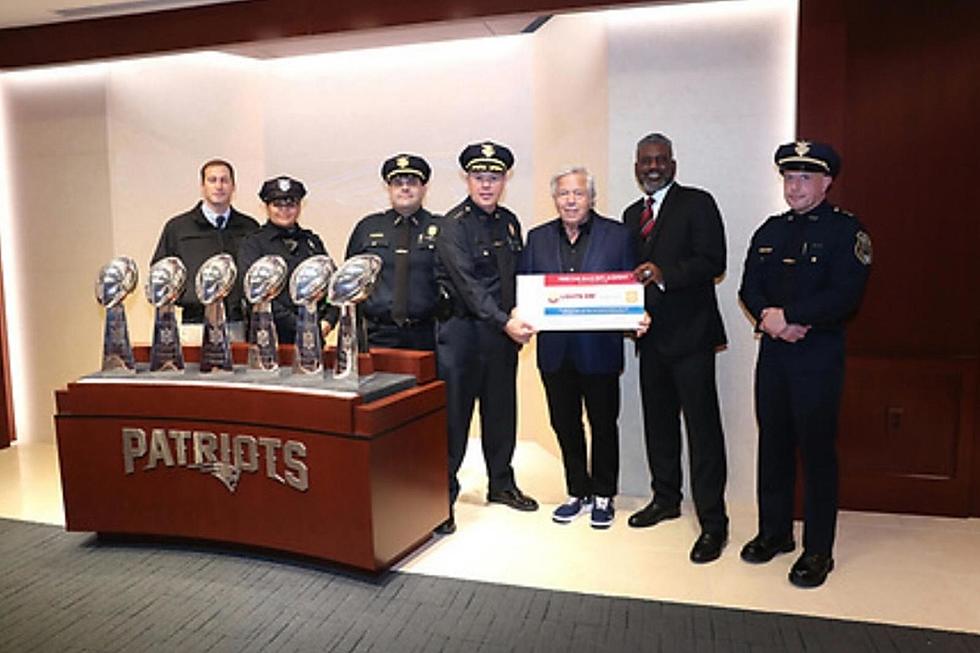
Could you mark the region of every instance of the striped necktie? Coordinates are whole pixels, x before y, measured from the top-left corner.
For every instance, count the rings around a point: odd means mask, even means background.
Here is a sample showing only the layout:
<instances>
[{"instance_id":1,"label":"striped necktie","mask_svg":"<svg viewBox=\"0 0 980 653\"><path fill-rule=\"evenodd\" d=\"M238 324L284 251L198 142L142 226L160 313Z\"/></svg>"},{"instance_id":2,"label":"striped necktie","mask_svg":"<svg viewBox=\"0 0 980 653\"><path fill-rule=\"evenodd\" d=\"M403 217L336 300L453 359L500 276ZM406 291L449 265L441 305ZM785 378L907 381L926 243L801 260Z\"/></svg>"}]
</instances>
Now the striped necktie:
<instances>
[{"instance_id":1,"label":"striped necktie","mask_svg":"<svg viewBox=\"0 0 980 653\"><path fill-rule=\"evenodd\" d=\"M641 235L645 238L649 236L653 228L656 221L653 211L654 200L652 196L647 196L642 214L641 213L640 229Z\"/></svg>"}]
</instances>

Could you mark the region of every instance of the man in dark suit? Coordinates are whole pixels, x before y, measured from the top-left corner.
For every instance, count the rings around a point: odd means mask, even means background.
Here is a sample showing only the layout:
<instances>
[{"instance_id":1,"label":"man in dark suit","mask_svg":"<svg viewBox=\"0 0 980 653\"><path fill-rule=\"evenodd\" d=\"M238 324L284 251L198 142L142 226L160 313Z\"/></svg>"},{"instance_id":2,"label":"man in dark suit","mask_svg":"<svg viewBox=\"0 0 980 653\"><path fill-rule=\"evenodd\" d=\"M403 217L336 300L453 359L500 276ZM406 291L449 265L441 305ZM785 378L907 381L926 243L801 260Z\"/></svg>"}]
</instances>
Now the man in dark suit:
<instances>
[{"instance_id":1,"label":"man in dark suit","mask_svg":"<svg viewBox=\"0 0 980 653\"><path fill-rule=\"evenodd\" d=\"M235 188L235 178L233 166L220 158L205 162L200 171L202 200L192 209L169 220L164 227L151 261L152 264L165 257L177 256L187 268L188 281L177 303L182 307L182 324L202 324L204 317L204 308L196 294L194 279L200 266L213 255L224 252L236 258L241 241L260 227L253 218L234 209L230 204ZM240 341L245 339L242 304L242 285L238 281L224 300L231 338ZM186 334L182 332L181 341L187 342Z\"/></svg>"},{"instance_id":2,"label":"man in dark suit","mask_svg":"<svg viewBox=\"0 0 980 653\"><path fill-rule=\"evenodd\" d=\"M591 512L591 525L595 528L608 528L615 518L613 499L617 492L619 465L619 442L618 419L620 407L619 377L623 368L623 333L618 331L554 331L538 334L537 362L545 388L551 424L558 438L564 466L568 499L553 512L554 522L568 523L587 512ZM628 230L619 223L599 215L593 210L595 195L594 180L585 168L578 167L559 173L552 178L551 191L559 217L531 230L522 257L521 272L527 274L625 271L635 267L634 250ZM592 466L589 474L582 417L583 401L587 412L592 439ZM644 333L645 327L638 323L638 333Z\"/></svg>"},{"instance_id":3,"label":"man in dark suit","mask_svg":"<svg viewBox=\"0 0 980 653\"><path fill-rule=\"evenodd\" d=\"M630 526L642 529L679 516L682 484L680 416L683 412L688 438L692 493L702 532L689 554L692 561L700 564L717 559L728 540L728 522L724 498L727 464L715 379L715 352L727 342L715 294L715 279L724 273L726 265L726 243L721 215L712 196L703 190L682 186L674 181L676 169L671 140L655 132L637 142L635 176L645 196L625 209L622 220L632 234L637 250L636 278L645 284L645 306L653 321L647 334L638 341L645 438L654 494L652 502L629 518Z\"/></svg>"}]
</instances>

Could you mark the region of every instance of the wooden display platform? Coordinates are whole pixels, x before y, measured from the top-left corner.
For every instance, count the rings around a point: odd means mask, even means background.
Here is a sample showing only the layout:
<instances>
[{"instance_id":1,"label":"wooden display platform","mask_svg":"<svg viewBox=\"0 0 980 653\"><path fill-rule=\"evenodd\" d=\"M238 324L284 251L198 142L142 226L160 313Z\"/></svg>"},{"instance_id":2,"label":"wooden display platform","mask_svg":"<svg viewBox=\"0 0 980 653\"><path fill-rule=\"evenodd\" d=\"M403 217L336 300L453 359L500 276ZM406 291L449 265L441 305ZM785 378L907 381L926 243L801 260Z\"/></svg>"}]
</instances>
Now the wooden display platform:
<instances>
[{"instance_id":1,"label":"wooden display platform","mask_svg":"<svg viewBox=\"0 0 980 653\"><path fill-rule=\"evenodd\" d=\"M430 537L432 529L448 516L445 389L436 378L433 353L375 349L369 362L377 372L413 373L417 385L365 404L360 396L338 396L317 388L246 386L221 381L189 382L177 377L87 377L56 392L56 427L67 530L191 538L263 547L314 557L373 571L382 570ZM146 348L137 348L137 358L146 358ZM187 347L189 361L197 355ZM245 349L234 352L239 360Z\"/></svg>"}]
</instances>

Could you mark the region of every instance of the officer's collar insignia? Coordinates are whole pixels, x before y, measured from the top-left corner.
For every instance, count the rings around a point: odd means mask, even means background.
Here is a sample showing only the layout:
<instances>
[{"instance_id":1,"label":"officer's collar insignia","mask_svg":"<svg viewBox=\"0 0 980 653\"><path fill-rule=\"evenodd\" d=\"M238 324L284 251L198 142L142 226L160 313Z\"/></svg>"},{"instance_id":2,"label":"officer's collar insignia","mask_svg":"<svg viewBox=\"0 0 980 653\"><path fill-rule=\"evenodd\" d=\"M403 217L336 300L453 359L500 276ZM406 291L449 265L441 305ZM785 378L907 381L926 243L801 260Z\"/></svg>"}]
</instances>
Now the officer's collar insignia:
<instances>
[{"instance_id":1,"label":"officer's collar insignia","mask_svg":"<svg viewBox=\"0 0 980 653\"><path fill-rule=\"evenodd\" d=\"M437 235L438 231L438 226L434 224L430 224L427 228L427 232L426 232L430 237L434 237Z\"/></svg>"},{"instance_id":2,"label":"officer's collar insignia","mask_svg":"<svg viewBox=\"0 0 980 653\"><path fill-rule=\"evenodd\" d=\"M808 154L810 149L810 143L806 141L797 141L795 145L795 151L798 156L804 156Z\"/></svg>"},{"instance_id":3,"label":"officer's collar insignia","mask_svg":"<svg viewBox=\"0 0 980 653\"><path fill-rule=\"evenodd\" d=\"M481 151L484 157L493 157L495 154L495 147L491 144L487 143L481 147Z\"/></svg>"},{"instance_id":4,"label":"officer's collar insignia","mask_svg":"<svg viewBox=\"0 0 980 653\"><path fill-rule=\"evenodd\" d=\"M863 231L858 231L855 238L855 242L854 253L859 262L866 266L871 264L873 256L873 252L872 243L869 235Z\"/></svg>"},{"instance_id":5,"label":"officer's collar insignia","mask_svg":"<svg viewBox=\"0 0 980 653\"><path fill-rule=\"evenodd\" d=\"M399 156L396 161L396 166L403 169L408 167L409 163L409 159L404 156Z\"/></svg>"},{"instance_id":6,"label":"officer's collar insignia","mask_svg":"<svg viewBox=\"0 0 980 653\"><path fill-rule=\"evenodd\" d=\"M291 185L290 180L286 178L279 178L277 181L278 187L281 192L289 192Z\"/></svg>"}]
</instances>

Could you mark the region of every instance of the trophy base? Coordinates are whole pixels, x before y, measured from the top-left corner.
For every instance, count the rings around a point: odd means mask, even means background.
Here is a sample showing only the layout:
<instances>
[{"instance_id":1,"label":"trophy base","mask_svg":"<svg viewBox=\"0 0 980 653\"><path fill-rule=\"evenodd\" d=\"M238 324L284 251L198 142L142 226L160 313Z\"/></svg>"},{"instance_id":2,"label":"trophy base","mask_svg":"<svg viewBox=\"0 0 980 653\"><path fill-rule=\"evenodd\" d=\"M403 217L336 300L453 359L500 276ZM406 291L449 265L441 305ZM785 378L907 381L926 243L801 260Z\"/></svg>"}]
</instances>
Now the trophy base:
<instances>
[{"instance_id":1,"label":"trophy base","mask_svg":"<svg viewBox=\"0 0 980 653\"><path fill-rule=\"evenodd\" d=\"M279 378L281 374L281 368L277 366L277 367L269 369L246 367L243 373L246 377L261 379L272 379Z\"/></svg>"},{"instance_id":2,"label":"trophy base","mask_svg":"<svg viewBox=\"0 0 980 653\"><path fill-rule=\"evenodd\" d=\"M127 378L129 382L152 384L181 384L189 382L203 382L225 387L231 386L269 390L292 389L339 397L361 396L365 404L418 385L414 375L390 372L377 372L360 377L356 385L337 382L320 374L293 374L289 368L281 368L276 371L253 371L242 365L236 365L232 371L217 371L201 372L198 363L188 362L183 372L178 374L165 374L149 373L145 363L139 364L138 374L122 371L102 371L88 375L83 379Z\"/></svg>"},{"instance_id":3,"label":"trophy base","mask_svg":"<svg viewBox=\"0 0 980 653\"><path fill-rule=\"evenodd\" d=\"M136 368L132 367L120 356L107 356L103 361L101 373L107 376L117 376L124 377L136 375Z\"/></svg>"}]
</instances>

